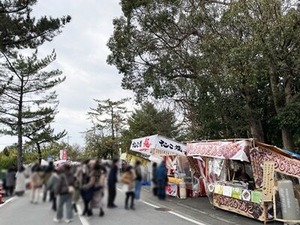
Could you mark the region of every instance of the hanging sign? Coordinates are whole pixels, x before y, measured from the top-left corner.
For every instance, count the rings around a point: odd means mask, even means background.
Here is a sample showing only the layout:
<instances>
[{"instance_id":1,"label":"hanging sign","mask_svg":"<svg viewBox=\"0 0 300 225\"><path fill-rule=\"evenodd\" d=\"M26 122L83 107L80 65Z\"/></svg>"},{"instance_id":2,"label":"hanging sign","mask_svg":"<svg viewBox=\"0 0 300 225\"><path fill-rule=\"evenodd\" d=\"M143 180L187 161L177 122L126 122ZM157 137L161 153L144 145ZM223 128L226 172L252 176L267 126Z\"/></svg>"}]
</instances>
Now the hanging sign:
<instances>
[{"instance_id":1,"label":"hanging sign","mask_svg":"<svg viewBox=\"0 0 300 225\"><path fill-rule=\"evenodd\" d=\"M180 143L173 140L171 140L159 135L154 135L150 136L140 138L134 139L133 139L131 143L130 150L148 155L153 155L151 154L158 155L185 155L186 151L186 147L185 145Z\"/></svg>"},{"instance_id":2,"label":"hanging sign","mask_svg":"<svg viewBox=\"0 0 300 225\"><path fill-rule=\"evenodd\" d=\"M263 182L262 197L263 201L272 201L274 184L274 162L269 161L265 161L263 167Z\"/></svg>"}]
</instances>

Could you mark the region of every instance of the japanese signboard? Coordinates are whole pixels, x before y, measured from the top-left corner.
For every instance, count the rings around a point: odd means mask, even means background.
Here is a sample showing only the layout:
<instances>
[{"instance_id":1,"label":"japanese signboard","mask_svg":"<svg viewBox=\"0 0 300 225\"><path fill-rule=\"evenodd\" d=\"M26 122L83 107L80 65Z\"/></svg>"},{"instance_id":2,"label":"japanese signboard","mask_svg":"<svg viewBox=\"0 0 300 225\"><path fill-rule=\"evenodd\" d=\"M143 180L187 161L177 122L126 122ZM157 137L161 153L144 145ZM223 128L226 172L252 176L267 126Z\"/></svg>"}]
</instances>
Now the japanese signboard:
<instances>
[{"instance_id":1,"label":"japanese signboard","mask_svg":"<svg viewBox=\"0 0 300 225\"><path fill-rule=\"evenodd\" d=\"M168 139L159 135L151 135L153 136L149 136L132 140L130 150L142 153L149 155L154 154L159 154L168 155L175 154L184 155L186 151L185 146L186 145L177 142L173 140Z\"/></svg>"},{"instance_id":2,"label":"japanese signboard","mask_svg":"<svg viewBox=\"0 0 300 225\"><path fill-rule=\"evenodd\" d=\"M67 160L67 150L63 149L64 150L60 150L60 160Z\"/></svg>"},{"instance_id":3,"label":"japanese signboard","mask_svg":"<svg viewBox=\"0 0 300 225\"><path fill-rule=\"evenodd\" d=\"M269 161L265 161L263 167L263 189L262 193L263 201L272 201L273 192L274 184L274 162Z\"/></svg>"},{"instance_id":4,"label":"japanese signboard","mask_svg":"<svg viewBox=\"0 0 300 225\"><path fill-rule=\"evenodd\" d=\"M203 141L203 142L192 143L188 143L187 146L187 155L190 156L196 156L196 155L204 157L211 157L215 158L228 159L245 161L249 162L249 159L247 154L249 150L249 143L246 141L223 141L211 142L207 141L207 142Z\"/></svg>"}]
</instances>

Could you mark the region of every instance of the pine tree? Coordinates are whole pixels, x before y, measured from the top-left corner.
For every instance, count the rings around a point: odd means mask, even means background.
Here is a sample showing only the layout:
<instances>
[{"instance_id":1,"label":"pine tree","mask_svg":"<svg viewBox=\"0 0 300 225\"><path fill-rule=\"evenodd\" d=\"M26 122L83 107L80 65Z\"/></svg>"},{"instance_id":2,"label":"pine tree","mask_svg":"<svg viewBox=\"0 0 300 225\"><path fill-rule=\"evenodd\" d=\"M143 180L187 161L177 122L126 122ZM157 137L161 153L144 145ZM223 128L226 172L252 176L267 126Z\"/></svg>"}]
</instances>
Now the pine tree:
<instances>
[{"instance_id":1,"label":"pine tree","mask_svg":"<svg viewBox=\"0 0 300 225\"><path fill-rule=\"evenodd\" d=\"M64 16L60 18L55 18L44 16L40 18L36 18L32 16L32 11L33 7L37 2L37 0L13 0L9 1L5 0L0 0L0 19L1 23L0 30L0 58L2 65L0 68L0 98L1 106L0 113L1 121L6 127L1 131L6 134L18 136L18 168L23 164L22 141L23 135L34 139L29 130L29 126L37 128L32 124L44 122L44 129L48 129L46 125L53 121L57 105L56 96L55 91L46 96L45 91L62 82L66 78L60 78L61 72L57 70L47 72L42 70L56 58L54 52L49 56L41 60L37 60L37 49L45 42L52 41L54 37L61 33L64 26L71 21L71 16ZM34 50L32 57L24 57L17 54L22 50ZM44 94L40 99L37 97Z\"/></svg>"},{"instance_id":2,"label":"pine tree","mask_svg":"<svg viewBox=\"0 0 300 225\"><path fill-rule=\"evenodd\" d=\"M0 131L4 134L18 137L18 168L23 164L22 146L23 144L23 137L26 137L38 144L41 142L50 141L56 136L51 136L51 130L48 125L53 121L57 111L58 102L56 91L49 92L49 90L64 81L65 77L61 76L62 72L59 70L46 71L46 67L55 60L56 56L54 51L50 55L42 59L37 59L37 51L31 56L25 57L21 55L17 55L13 58L6 58L7 62L1 66L6 69L4 75L13 79L11 81L7 86L0 99L0 123L4 125L4 128Z\"/></svg>"}]
</instances>

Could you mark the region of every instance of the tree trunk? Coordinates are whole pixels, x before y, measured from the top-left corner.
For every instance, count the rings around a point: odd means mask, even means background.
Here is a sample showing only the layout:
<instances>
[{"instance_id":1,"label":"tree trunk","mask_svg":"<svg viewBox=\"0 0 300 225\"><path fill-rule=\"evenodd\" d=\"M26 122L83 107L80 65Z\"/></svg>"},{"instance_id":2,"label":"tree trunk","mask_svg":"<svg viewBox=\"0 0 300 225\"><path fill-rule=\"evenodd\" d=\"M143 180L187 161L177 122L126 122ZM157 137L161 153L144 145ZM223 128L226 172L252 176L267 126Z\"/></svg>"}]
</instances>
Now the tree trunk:
<instances>
[{"instance_id":1,"label":"tree trunk","mask_svg":"<svg viewBox=\"0 0 300 225\"><path fill-rule=\"evenodd\" d=\"M293 95L292 92L292 76L288 75L287 75L284 80L284 86L285 106L286 106L291 103ZM285 148L292 151L294 150L294 142L292 133L290 133L288 129L284 128L282 130L282 136L283 144L284 148Z\"/></svg>"},{"instance_id":2,"label":"tree trunk","mask_svg":"<svg viewBox=\"0 0 300 225\"><path fill-rule=\"evenodd\" d=\"M280 110L281 109L288 105L291 100L292 95L291 88L291 79L289 79L289 76L285 77L284 84L284 93L281 94L278 88L280 84L279 83L278 78L275 73L275 69L271 64L270 69L270 81L272 93L273 100L277 116L279 114ZM282 137L283 147L290 150L294 151L294 145L293 136L286 128L282 128L281 133L282 133ZM284 98L280 97L280 96L284 95ZM283 100L285 101L281 101L281 99Z\"/></svg>"},{"instance_id":3,"label":"tree trunk","mask_svg":"<svg viewBox=\"0 0 300 225\"><path fill-rule=\"evenodd\" d=\"M258 141L263 142L265 142L264 134L262 126L261 121L252 117L251 119L250 117L250 125L251 133L252 137Z\"/></svg>"},{"instance_id":4,"label":"tree trunk","mask_svg":"<svg viewBox=\"0 0 300 225\"><path fill-rule=\"evenodd\" d=\"M17 164L18 170L20 170L23 165L23 151L22 140L23 136L22 123L22 103L21 105L22 96L20 102L19 100L18 111L17 128L18 143L18 147Z\"/></svg>"},{"instance_id":5,"label":"tree trunk","mask_svg":"<svg viewBox=\"0 0 300 225\"><path fill-rule=\"evenodd\" d=\"M261 142L265 142L265 138L263 129L261 121L259 118L260 118L260 116L255 109L256 108L251 107L250 100L251 98L249 92L244 89L245 97L247 103L246 106L246 112L245 112L248 118L249 118L248 121L250 128L252 138L256 139L256 140Z\"/></svg>"},{"instance_id":6,"label":"tree trunk","mask_svg":"<svg viewBox=\"0 0 300 225\"><path fill-rule=\"evenodd\" d=\"M36 143L38 152L38 161L39 165L41 165L42 157L42 155L40 145L39 143Z\"/></svg>"},{"instance_id":7,"label":"tree trunk","mask_svg":"<svg viewBox=\"0 0 300 225\"><path fill-rule=\"evenodd\" d=\"M287 130L286 129L282 129L282 137L284 148L292 151L294 150L294 143L292 134Z\"/></svg>"},{"instance_id":8,"label":"tree trunk","mask_svg":"<svg viewBox=\"0 0 300 225\"><path fill-rule=\"evenodd\" d=\"M18 147L17 162L17 167L19 171L23 165L23 159L22 144L22 133L21 135L19 131L18 134Z\"/></svg>"}]
</instances>

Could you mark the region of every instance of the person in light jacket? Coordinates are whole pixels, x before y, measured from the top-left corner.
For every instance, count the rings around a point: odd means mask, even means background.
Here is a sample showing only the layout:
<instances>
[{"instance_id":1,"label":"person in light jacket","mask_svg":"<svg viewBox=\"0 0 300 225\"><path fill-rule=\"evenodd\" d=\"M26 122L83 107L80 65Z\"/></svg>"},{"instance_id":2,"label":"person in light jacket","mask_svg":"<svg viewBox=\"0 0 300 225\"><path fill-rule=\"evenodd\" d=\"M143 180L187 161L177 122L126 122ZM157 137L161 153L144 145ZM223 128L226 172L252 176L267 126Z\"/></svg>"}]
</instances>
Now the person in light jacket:
<instances>
[{"instance_id":1,"label":"person in light jacket","mask_svg":"<svg viewBox=\"0 0 300 225\"><path fill-rule=\"evenodd\" d=\"M26 187L26 181L25 170L24 166L21 166L21 167L16 174L16 182L15 193L17 196L21 196L25 193Z\"/></svg>"},{"instance_id":2,"label":"person in light jacket","mask_svg":"<svg viewBox=\"0 0 300 225\"><path fill-rule=\"evenodd\" d=\"M89 210L92 216L92 209L95 208L99 209L99 215L100 217L104 216L104 207L103 203L104 189L106 177L106 171L105 167L101 165L99 161L96 161L92 167L90 175L90 179L88 183L82 187L85 189L92 189L93 191L92 198L89 206Z\"/></svg>"},{"instance_id":3,"label":"person in light jacket","mask_svg":"<svg viewBox=\"0 0 300 225\"><path fill-rule=\"evenodd\" d=\"M122 174L121 181L122 182L124 187L125 187L125 192L126 196L125 199L125 209L129 209L128 204L130 199L130 209L135 209L134 205L135 191L135 173L132 167L133 166L128 165L125 169L124 173Z\"/></svg>"},{"instance_id":4,"label":"person in light jacket","mask_svg":"<svg viewBox=\"0 0 300 225\"><path fill-rule=\"evenodd\" d=\"M63 207L65 204L66 210L66 218L65 223L70 223L71 222L73 218L72 203L72 194L73 194L70 190L69 186L74 186L75 179L73 174L71 172L71 166L67 164L64 164L60 170L59 173L59 178L56 190L56 194L58 197L56 216L54 219L54 222L61 222L63 218Z\"/></svg>"},{"instance_id":5,"label":"person in light jacket","mask_svg":"<svg viewBox=\"0 0 300 225\"><path fill-rule=\"evenodd\" d=\"M33 170L30 178L31 182L31 203L37 204L39 202L40 194L42 190L43 180L43 172L42 168L38 165L36 165L31 169Z\"/></svg>"}]
</instances>

